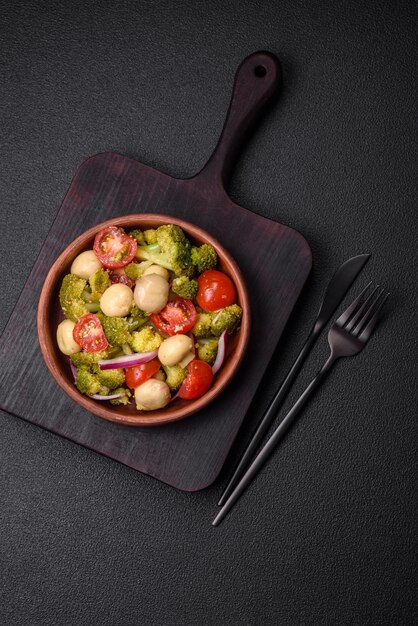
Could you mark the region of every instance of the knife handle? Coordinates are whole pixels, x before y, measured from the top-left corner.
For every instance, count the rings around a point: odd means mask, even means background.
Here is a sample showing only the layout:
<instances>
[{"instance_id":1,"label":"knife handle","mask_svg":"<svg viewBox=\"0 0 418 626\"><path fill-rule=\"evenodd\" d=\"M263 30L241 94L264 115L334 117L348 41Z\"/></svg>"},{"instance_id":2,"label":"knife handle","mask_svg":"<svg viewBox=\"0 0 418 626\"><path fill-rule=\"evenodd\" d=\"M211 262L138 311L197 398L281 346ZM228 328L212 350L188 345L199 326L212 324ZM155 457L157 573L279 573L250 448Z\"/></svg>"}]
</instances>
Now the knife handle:
<instances>
[{"instance_id":1,"label":"knife handle","mask_svg":"<svg viewBox=\"0 0 418 626\"><path fill-rule=\"evenodd\" d=\"M251 437L250 441L239 461L221 496L218 505L221 506L225 503L249 464L268 429L284 400L302 365L311 349L319 334L313 330L308 337L299 354L283 382L274 396L266 410L259 424Z\"/></svg>"},{"instance_id":2,"label":"knife handle","mask_svg":"<svg viewBox=\"0 0 418 626\"><path fill-rule=\"evenodd\" d=\"M206 165L194 178L200 178L211 179L216 183L222 182L224 188L234 163L236 154L246 134L260 111L278 89L281 81L281 72L279 60L272 54L267 52L256 52L245 58L238 68L235 77L232 95L228 111L221 135L217 145Z\"/></svg>"},{"instance_id":3,"label":"knife handle","mask_svg":"<svg viewBox=\"0 0 418 626\"><path fill-rule=\"evenodd\" d=\"M283 438L302 410L308 400L319 386L332 368L338 357L337 358L331 353L327 361L296 402L286 416L275 430L269 439L251 463L232 491L215 518L211 525L217 526L221 522L268 459L278 444Z\"/></svg>"}]
</instances>

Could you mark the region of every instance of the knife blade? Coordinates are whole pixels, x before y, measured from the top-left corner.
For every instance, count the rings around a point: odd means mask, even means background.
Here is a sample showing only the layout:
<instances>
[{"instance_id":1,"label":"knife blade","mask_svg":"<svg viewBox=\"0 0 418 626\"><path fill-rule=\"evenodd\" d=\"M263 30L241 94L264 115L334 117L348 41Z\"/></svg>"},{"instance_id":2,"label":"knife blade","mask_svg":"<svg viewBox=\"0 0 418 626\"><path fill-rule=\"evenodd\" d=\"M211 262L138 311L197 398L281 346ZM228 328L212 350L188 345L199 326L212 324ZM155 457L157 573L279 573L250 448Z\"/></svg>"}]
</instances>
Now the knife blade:
<instances>
[{"instance_id":1,"label":"knife blade","mask_svg":"<svg viewBox=\"0 0 418 626\"><path fill-rule=\"evenodd\" d=\"M339 267L332 277L327 287L319 310L311 330L300 352L283 382L276 393L258 425L224 490L218 503L219 507L225 503L252 457L276 414L314 344L354 281L369 259L371 254L361 254L347 260Z\"/></svg>"}]
</instances>

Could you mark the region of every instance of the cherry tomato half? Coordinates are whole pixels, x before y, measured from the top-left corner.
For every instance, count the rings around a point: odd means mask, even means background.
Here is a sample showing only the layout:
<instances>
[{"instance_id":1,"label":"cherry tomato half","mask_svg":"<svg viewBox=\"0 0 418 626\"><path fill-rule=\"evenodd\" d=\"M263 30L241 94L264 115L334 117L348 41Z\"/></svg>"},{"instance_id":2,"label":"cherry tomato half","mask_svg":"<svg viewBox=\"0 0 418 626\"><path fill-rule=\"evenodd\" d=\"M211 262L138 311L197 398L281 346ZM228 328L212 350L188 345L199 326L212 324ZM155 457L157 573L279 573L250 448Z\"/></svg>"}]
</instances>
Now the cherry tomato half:
<instances>
[{"instance_id":1,"label":"cherry tomato half","mask_svg":"<svg viewBox=\"0 0 418 626\"><path fill-rule=\"evenodd\" d=\"M160 363L157 357L148 362L132 367L126 368L126 383L129 388L133 389L137 387L148 380L157 373L160 368Z\"/></svg>"},{"instance_id":2,"label":"cherry tomato half","mask_svg":"<svg viewBox=\"0 0 418 626\"><path fill-rule=\"evenodd\" d=\"M186 333L191 330L195 323L196 319L196 310L192 301L181 298L176 298L173 300L169 301L165 307L160 311L151 315L151 320L158 330L170 336L181 333Z\"/></svg>"},{"instance_id":3,"label":"cherry tomato half","mask_svg":"<svg viewBox=\"0 0 418 626\"><path fill-rule=\"evenodd\" d=\"M235 286L231 279L225 273L215 270L207 270L200 275L198 279L198 290L196 298L198 305L203 309L210 312L217 310L236 303L237 297Z\"/></svg>"},{"instance_id":4,"label":"cherry tomato half","mask_svg":"<svg viewBox=\"0 0 418 626\"><path fill-rule=\"evenodd\" d=\"M106 349L109 345L101 324L100 320L96 314L88 314L79 318L74 327L73 332L73 337L75 342L88 352L98 352Z\"/></svg>"},{"instance_id":5,"label":"cherry tomato half","mask_svg":"<svg viewBox=\"0 0 418 626\"><path fill-rule=\"evenodd\" d=\"M137 249L137 242L126 234L123 230L114 226L108 226L99 231L95 238L93 248L96 255L102 264L106 267L112 269L123 267L132 261L135 256Z\"/></svg>"},{"instance_id":6,"label":"cherry tomato half","mask_svg":"<svg viewBox=\"0 0 418 626\"><path fill-rule=\"evenodd\" d=\"M188 374L186 378L183 382L178 393L179 397L185 399L195 399L206 393L211 386L213 378L213 374L212 369L209 364L204 361L196 359L190 362L187 368L188 370Z\"/></svg>"},{"instance_id":7,"label":"cherry tomato half","mask_svg":"<svg viewBox=\"0 0 418 626\"><path fill-rule=\"evenodd\" d=\"M117 269L109 271L109 277L112 284L117 283L124 284L133 289L136 283L127 276L122 268Z\"/></svg>"}]
</instances>

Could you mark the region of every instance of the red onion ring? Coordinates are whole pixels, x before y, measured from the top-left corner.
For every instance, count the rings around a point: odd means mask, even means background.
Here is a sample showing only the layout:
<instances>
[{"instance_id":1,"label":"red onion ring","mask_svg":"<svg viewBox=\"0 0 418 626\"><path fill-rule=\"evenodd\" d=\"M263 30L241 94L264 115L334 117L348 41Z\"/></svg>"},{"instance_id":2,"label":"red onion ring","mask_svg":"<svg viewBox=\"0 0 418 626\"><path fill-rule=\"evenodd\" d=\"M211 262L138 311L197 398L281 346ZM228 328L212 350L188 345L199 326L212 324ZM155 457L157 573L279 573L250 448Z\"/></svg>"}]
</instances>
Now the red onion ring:
<instances>
[{"instance_id":1,"label":"red onion ring","mask_svg":"<svg viewBox=\"0 0 418 626\"><path fill-rule=\"evenodd\" d=\"M195 336L191 331L188 334L188 335L191 339L193 344L192 349L192 350L194 353L195 357L197 357L197 356L196 337Z\"/></svg>"},{"instance_id":2,"label":"red onion ring","mask_svg":"<svg viewBox=\"0 0 418 626\"><path fill-rule=\"evenodd\" d=\"M111 359L105 360L100 360L98 363L100 369L103 370L114 369L127 368L139 365L150 361L157 356L158 352L159 351L155 350L150 352L137 353L130 355L125 355Z\"/></svg>"},{"instance_id":3,"label":"red onion ring","mask_svg":"<svg viewBox=\"0 0 418 626\"><path fill-rule=\"evenodd\" d=\"M218 372L222 365L225 359L228 339L227 336L227 331L224 331L220 336L219 340L218 345L217 355L214 363L212 369L214 376Z\"/></svg>"},{"instance_id":4,"label":"red onion ring","mask_svg":"<svg viewBox=\"0 0 418 626\"><path fill-rule=\"evenodd\" d=\"M69 361L70 363L70 368L73 376L74 378L75 381L76 379L77 373L77 369L74 364L70 357Z\"/></svg>"},{"instance_id":5,"label":"red onion ring","mask_svg":"<svg viewBox=\"0 0 418 626\"><path fill-rule=\"evenodd\" d=\"M123 394L119 393L121 394L106 395L108 396L97 394L87 396L89 397L96 400L110 400L119 398L123 396L125 394Z\"/></svg>"},{"instance_id":6,"label":"red onion ring","mask_svg":"<svg viewBox=\"0 0 418 626\"><path fill-rule=\"evenodd\" d=\"M179 387L179 390L173 395L169 401L169 403L170 403L177 399L179 395L180 389Z\"/></svg>"}]
</instances>

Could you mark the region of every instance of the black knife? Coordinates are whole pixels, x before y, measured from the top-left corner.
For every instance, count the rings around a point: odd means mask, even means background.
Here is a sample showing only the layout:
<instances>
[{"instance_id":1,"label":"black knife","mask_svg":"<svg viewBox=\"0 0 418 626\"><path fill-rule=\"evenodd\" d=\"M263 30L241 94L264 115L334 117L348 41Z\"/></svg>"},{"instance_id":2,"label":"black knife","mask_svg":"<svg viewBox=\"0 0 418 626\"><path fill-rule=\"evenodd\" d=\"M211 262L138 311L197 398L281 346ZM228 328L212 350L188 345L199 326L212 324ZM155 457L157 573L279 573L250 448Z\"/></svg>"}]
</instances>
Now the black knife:
<instances>
[{"instance_id":1,"label":"black knife","mask_svg":"<svg viewBox=\"0 0 418 626\"><path fill-rule=\"evenodd\" d=\"M326 290L323 300L312 329L292 367L271 402L264 414L225 489L218 503L219 507L223 505L234 488L236 484L253 455L287 394L303 363L315 342L356 278L370 257L370 254L363 254L351 258L342 264L332 277Z\"/></svg>"}]
</instances>

